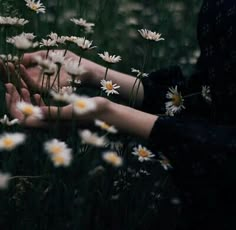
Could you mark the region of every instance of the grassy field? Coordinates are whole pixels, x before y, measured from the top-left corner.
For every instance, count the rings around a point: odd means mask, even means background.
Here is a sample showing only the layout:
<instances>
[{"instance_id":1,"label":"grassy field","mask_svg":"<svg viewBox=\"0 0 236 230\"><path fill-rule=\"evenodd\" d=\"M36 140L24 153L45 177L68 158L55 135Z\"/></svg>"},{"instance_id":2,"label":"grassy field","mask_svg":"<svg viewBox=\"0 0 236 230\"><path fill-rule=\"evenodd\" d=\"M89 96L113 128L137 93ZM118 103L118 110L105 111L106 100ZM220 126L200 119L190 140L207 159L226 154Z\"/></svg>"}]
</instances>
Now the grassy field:
<instances>
[{"instance_id":1,"label":"grassy field","mask_svg":"<svg viewBox=\"0 0 236 230\"><path fill-rule=\"evenodd\" d=\"M12 178L7 189L0 191L0 230L7 230L46 230L50 229L65 230L103 230L107 229L120 230L153 229L150 225L155 224L158 229L170 230L174 226L179 208L178 196L168 175L159 162L151 162L140 163L130 153L137 144L147 144L141 140L120 134L109 135L110 145L101 149L82 144L76 131L72 128L66 132L62 130L58 133L53 129L48 132L36 129L32 130L20 126L10 127L0 126L1 133L7 131L18 131L23 132L28 136L25 144L10 152L0 151L0 171L9 172ZM105 51L122 57L122 61L116 64L113 68L130 74L132 68L141 69L143 65L143 59L146 48L143 40L137 30L144 28L161 33L165 40L154 44L149 48L144 71L148 73L156 69L171 65L181 65L186 74L190 75L199 54L196 36L197 15L200 5L198 0L143 0L138 1L126 0L58 0L42 1L46 7L46 14L37 14L26 8L24 1L0 0L0 16L22 17L31 21L25 26L23 31L36 34L38 41L53 31L60 35L77 36L82 36L81 31L69 19L74 18L82 18L95 23L94 33L86 35L97 48L88 53L81 53L78 48L71 46L70 50L91 60L103 64L97 53ZM42 146L43 142L55 136L68 144L73 150L73 162L68 168L55 168L48 158ZM22 32L22 28L13 28L7 29L0 27L0 54L12 53L16 55L18 51L5 43L6 37L15 35ZM125 163L121 168L115 168L108 165L101 159L101 152L109 148L121 155ZM4 95L5 93L4 86L1 82L0 95L1 102L0 111L2 117L6 112Z\"/></svg>"}]
</instances>

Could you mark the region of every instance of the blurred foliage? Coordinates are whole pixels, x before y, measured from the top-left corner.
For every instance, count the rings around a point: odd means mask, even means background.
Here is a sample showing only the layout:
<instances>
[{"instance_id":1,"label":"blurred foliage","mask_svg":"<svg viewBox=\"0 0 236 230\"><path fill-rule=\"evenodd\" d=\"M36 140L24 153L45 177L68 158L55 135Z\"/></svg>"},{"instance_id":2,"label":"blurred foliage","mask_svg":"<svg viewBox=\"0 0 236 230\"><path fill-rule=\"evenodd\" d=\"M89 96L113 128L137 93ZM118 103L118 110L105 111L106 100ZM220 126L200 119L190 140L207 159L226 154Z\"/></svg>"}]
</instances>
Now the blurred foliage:
<instances>
[{"instance_id":1,"label":"blurred foliage","mask_svg":"<svg viewBox=\"0 0 236 230\"><path fill-rule=\"evenodd\" d=\"M172 229L178 207L170 202L176 195L167 174L161 167L151 163L144 165L133 160L129 153L134 143L129 137L115 136L113 141L121 140L123 145L121 154L125 159L125 168L117 171L108 167L101 161L92 157L99 152L93 148L88 151L87 146L78 144L73 163L68 169L55 169L42 149L42 142L48 138L48 133L42 130L24 130L29 137L26 144L13 152L1 154L0 159L0 167L2 171L9 171L13 175L21 175L42 176L42 178L17 178L11 181L9 189L1 192L0 201L0 229L8 230L12 229L25 230L68 229L72 230L109 229L115 230L152 229L150 225L155 224L157 229ZM86 57L97 62L102 63L96 52L108 51L112 54L121 55L122 61L113 67L124 72L130 73L131 66L141 70L146 42L136 30L144 28L161 33L166 40L154 43L149 48L148 61L144 71L147 72L170 65L182 65L185 72L189 74L199 55L196 34L197 15L201 2L197 0L142 0L138 1L126 0L43 0L48 12L44 15L37 15L26 8L24 1L0 0L0 16L17 16L32 20L29 24L25 26L24 32L33 32L40 38L44 37L51 32L56 32L60 35L72 35L81 36L80 31L69 19L81 17L96 24L94 33L88 36L98 48L94 51L88 52ZM65 128L58 134L61 139L74 135L71 130ZM4 114L4 89L1 84L0 92L1 102L1 114ZM10 35L16 34L20 29L8 31ZM1 46L1 54L10 48ZM74 144L70 137L67 142L70 146ZM72 47L72 51L79 54L79 50ZM149 176L141 173L147 171L153 176ZM6 34L1 34L1 44ZM55 130L48 131L55 134Z\"/></svg>"}]
</instances>

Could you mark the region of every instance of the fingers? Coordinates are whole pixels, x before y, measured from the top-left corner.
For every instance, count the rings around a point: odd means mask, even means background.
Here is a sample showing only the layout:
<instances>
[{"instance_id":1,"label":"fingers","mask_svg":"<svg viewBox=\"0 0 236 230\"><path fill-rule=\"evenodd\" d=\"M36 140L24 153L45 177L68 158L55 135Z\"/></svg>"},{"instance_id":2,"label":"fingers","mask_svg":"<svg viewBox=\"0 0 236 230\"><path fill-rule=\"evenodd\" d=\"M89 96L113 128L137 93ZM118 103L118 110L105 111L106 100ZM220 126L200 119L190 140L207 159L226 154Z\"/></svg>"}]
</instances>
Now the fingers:
<instances>
[{"instance_id":1,"label":"fingers","mask_svg":"<svg viewBox=\"0 0 236 230\"><path fill-rule=\"evenodd\" d=\"M42 98L39 94L35 94L34 97L36 105L41 106L39 107L43 106L46 106Z\"/></svg>"},{"instance_id":2,"label":"fingers","mask_svg":"<svg viewBox=\"0 0 236 230\"><path fill-rule=\"evenodd\" d=\"M35 56L41 56L42 58L46 58L46 55L47 51L43 50L41 51L39 51L31 53L25 53L22 61L22 64L27 67L36 65L37 64L35 60Z\"/></svg>"},{"instance_id":3,"label":"fingers","mask_svg":"<svg viewBox=\"0 0 236 230\"><path fill-rule=\"evenodd\" d=\"M24 88L21 89L21 94L23 101L28 102L26 103L31 103L30 94L28 90Z\"/></svg>"}]
</instances>

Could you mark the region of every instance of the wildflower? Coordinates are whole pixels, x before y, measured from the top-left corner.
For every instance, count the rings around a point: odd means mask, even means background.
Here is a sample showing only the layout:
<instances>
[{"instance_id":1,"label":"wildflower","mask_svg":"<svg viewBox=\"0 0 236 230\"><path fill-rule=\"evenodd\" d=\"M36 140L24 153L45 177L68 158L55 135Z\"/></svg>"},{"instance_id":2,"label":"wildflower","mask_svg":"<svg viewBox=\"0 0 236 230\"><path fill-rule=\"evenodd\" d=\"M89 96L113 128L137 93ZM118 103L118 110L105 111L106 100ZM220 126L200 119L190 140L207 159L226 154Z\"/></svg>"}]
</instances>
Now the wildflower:
<instances>
[{"instance_id":1,"label":"wildflower","mask_svg":"<svg viewBox=\"0 0 236 230\"><path fill-rule=\"evenodd\" d=\"M38 43L37 42L33 43L32 38L33 35L28 33L22 33L22 34L9 38L8 37L6 41L11 44L15 46L17 49L22 50L26 50L30 48L34 48L37 47Z\"/></svg>"},{"instance_id":2,"label":"wildflower","mask_svg":"<svg viewBox=\"0 0 236 230\"><path fill-rule=\"evenodd\" d=\"M1 56L0 54L0 60L1 58L3 62L10 62L15 63L19 61L19 60L18 56L13 56L10 54L6 55L2 54Z\"/></svg>"},{"instance_id":3,"label":"wildflower","mask_svg":"<svg viewBox=\"0 0 236 230\"><path fill-rule=\"evenodd\" d=\"M11 174L7 173L0 172L0 191L1 189L5 189L9 186L8 185L10 179L10 175Z\"/></svg>"},{"instance_id":4,"label":"wildflower","mask_svg":"<svg viewBox=\"0 0 236 230\"><path fill-rule=\"evenodd\" d=\"M59 46L57 44L57 40L48 39L46 40L47 39L42 39L40 43L39 44L40 47L54 47Z\"/></svg>"},{"instance_id":5,"label":"wildflower","mask_svg":"<svg viewBox=\"0 0 236 230\"><path fill-rule=\"evenodd\" d=\"M60 141L57 139L51 139L53 140L46 141L44 144L44 148L47 153L51 155L60 154L64 152L65 150L66 152L68 148L65 142Z\"/></svg>"},{"instance_id":6,"label":"wildflower","mask_svg":"<svg viewBox=\"0 0 236 230\"><path fill-rule=\"evenodd\" d=\"M92 46L92 43L93 41L86 40L85 38L77 38L77 40L75 40L75 42L81 49L86 50L90 50L96 48L96 46Z\"/></svg>"},{"instance_id":7,"label":"wildflower","mask_svg":"<svg viewBox=\"0 0 236 230\"><path fill-rule=\"evenodd\" d=\"M48 35L47 36L51 42L53 41L59 44L64 44L66 40L66 37L64 36L59 37L57 33L54 33L52 32Z\"/></svg>"},{"instance_id":8,"label":"wildflower","mask_svg":"<svg viewBox=\"0 0 236 230\"><path fill-rule=\"evenodd\" d=\"M12 17L14 18L10 17L6 17L0 16L0 25L11 26L23 26L28 23L29 23L29 21L22 18Z\"/></svg>"},{"instance_id":9,"label":"wildflower","mask_svg":"<svg viewBox=\"0 0 236 230\"><path fill-rule=\"evenodd\" d=\"M121 61L121 57L120 56L110 55L109 54L106 50L102 55L102 53L98 53L98 54L105 62L112 63L119 63L117 62Z\"/></svg>"},{"instance_id":10,"label":"wildflower","mask_svg":"<svg viewBox=\"0 0 236 230\"><path fill-rule=\"evenodd\" d=\"M151 160L151 158L152 158L156 155L152 154L152 152L145 147L141 146L143 145L138 145L138 147L134 147L133 150L132 154L138 156L138 160L141 162Z\"/></svg>"},{"instance_id":11,"label":"wildflower","mask_svg":"<svg viewBox=\"0 0 236 230\"><path fill-rule=\"evenodd\" d=\"M4 134L0 135L0 150L3 150L10 151L17 147L17 146L21 144L25 141L26 137L26 135L21 133L2 133Z\"/></svg>"},{"instance_id":12,"label":"wildflower","mask_svg":"<svg viewBox=\"0 0 236 230\"><path fill-rule=\"evenodd\" d=\"M209 103L213 102L212 101L210 87L208 86L202 86L202 89L201 94L204 99Z\"/></svg>"},{"instance_id":13,"label":"wildflower","mask_svg":"<svg viewBox=\"0 0 236 230\"><path fill-rule=\"evenodd\" d=\"M161 158L159 161L164 169L167 170L172 168L172 167L169 160L163 155L160 155L160 159Z\"/></svg>"},{"instance_id":14,"label":"wildflower","mask_svg":"<svg viewBox=\"0 0 236 230\"><path fill-rule=\"evenodd\" d=\"M103 153L103 160L115 167L119 167L122 166L123 162L123 159L119 156L118 155L116 152L112 151L108 151L108 152Z\"/></svg>"},{"instance_id":15,"label":"wildflower","mask_svg":"<svg viewBox=\"0 0 236 230\"><path fill-rule=\"evenodd\" d=\"M110 94L118 94L120 93L117 91L115 90L121 87L116 84L112 84L112 81L111 80L107 81L105 80L101 80L101 85L102 85L101 89L104 90L108 97Z\"/></svg>"},{"instance_id":16,"label":"wildflower","mask_svg":"<svg viewBox=\"0 0 236 230\"><path fill-rule=\"evenodd\" d=\"M164 38L161 38L161 34L157 33L158 32L153 32L149 30L145 29L140 29L142 30L138 30L138 31L144 39L151 40L158 42L159 41L164 40Z\"/></svg>"},{"instance_id":17,"label":"wildflower","mask_svg":"<svg viewBox=\"0 0 236 230\"><path fill-rule=\"evenodd\" d=\"M148 77L148 74L147 73L143 73L139 70L132 68L131 67L131 72L136 73L137 77L139 78L142 77L140 78Z\"/></svg>"},{"instance_id":18,"label":"wildflower","mask_svg":"<svg viewBox=\"0 0 236 230\"><path fill-rule=\"evenodd\" d=\"M19 124L19 120L18 119L14 119L10 121L7 115L5 114L3 118L0 119L0 123L4 125L11 126L15 124Z\"/></svg>"},{"instance_id":19,"label":"wildflower","mask_svg":"<svg viewBox=\"0 0 236 230\"><path fill-rule=\"evenodd\" d=\"M113 133L114 134L118 132L116 128L115 127L110 125L103 121L96 119L95 121L95 125L106 131L110 133Z\"/></svg>"},{"instance_id":20,"label":"wildflower","mask_svg":"<svg viewBox=\"0 0 236 230\"><path fill-rule=\"evenodd\" d=\"M87 113L96 109L96 104L93 99L85 96L83 96L72 95L69 100L72 104L73 108L75 112L76 113L80 115Z\"/></svg>"},{"instance_id":21,"label":"wildflower","mask_svg":"<svg viewBox=\"0 0 236 230\"><path fill-rule=\"evenodd\" d=\"M40 1L41 0L38 0L36 3L36 0L25 0L27 8L28 6L29 8L37 13L44 13L46 12L46 8L45 7Z\"/></svg>"},{"instance_id":22,"label":"wildflower","mask_svg":"<svg viewBox=\"0 0 236 230\"><path fill-rule=\"evenodd\" d=\"M79 37L73 36L64 36L63 39L64 37L65 41L75 43L76 41Z\"/></svg>"},{"instance_id":23,"label":"wildflower","mask_svg":"<svg viewBox=\"0 0 236 230\"><path fill-rule=\"evenodd\" d=\"M94 23L90 23L85 20L81 18L79 19L73 18L69 20L71 21L77 25L78 25L84 28L87 32L91 31L93 26L95 26L95 25Z\"/></svg>"},{"instance_id":24,"label":"wildflower","mask_svg":"<svg viewBox=\"0 0 236 230\"><path fill-rule=\"evenodd\" d=\"M55 52L50 52L49 54L49 58L50 58L52 62L58 65L63 65L65 60L64 51L53 51Z\"/></svg>"},{"instance_id":25,"label":"wildflower","mask_svg":"<svg viewBox=\"0 0 236 230\"><path fill-rule=\"evenodd\" d=\"M177 85L175 88L171 87L170 89L169 87L169 92L167 92L166 97L167 99L171 99L172 100L165 103L166 110L168 115L172 116L177 112L182 111L180 110L185 109L185 106L183 104L184 100L179 91L178 93Z\"/></svg>"},{"instance_id":26,"label":"wildflower","mask_svg":"<svg viewBox=\"0 0 236 230\"><path fill-rule=\"evenodd\" d=\"M33 117L38 119L42 119L43 117L42 112L40 108L40 107L32 105L32 104L22 101L21 102L17 102L16 106L19 111L22 112L26 119L28 117Z\"/></svg>"},{"instance_id":27,"label":"wildflower","mask_svg":"<svg viewBox=\"0 0 236 230\"><path fill-rule=\"evenodd\" d=\"M104 137L100 137L95 133L90 132L92 131L85 129L87 130L80 131L79 134L82 140L82 142L88 144L93 145L99 147L105 146L107 142L106 138Z\"/></svg>"},{"instance_id":28,"label":"wildflower","mask_svg":"<svg viewBox=\"0 0 236 230\"><path fill-rule=\"evenodd\" d=\"M44 147L45 151L49 154L49 156L56 167L61 166L69 166L71 162L72 158L71 149L69 148L68 147L65 142L60 141L57 139L53 139L44 143Z\"/></svg>"},{"instance_id":29,"label":"wildflower","mask_svg":"<svg viewBox=\"0 0 236 230\"><path fill-rule=\"evenodd\" d=\"M65 63L65 71L70 75L73 77L74 77L84 74L86 72L84 68L82 68L84 67L79 65L79 61L78 60L74 60L70 58L71 59L68 59Z\"/></svg>"},{"instance_id":30,"label":"wildflower","mask_svg":"<svg viewBox=\"0 0 236 230\"><path fill-rule=\"evenodd\" d=\"M40 56L35 56L34 58L35 60L41 68L43 72L44 73L48 75L53 75L57 70L57 65L48 59L44 59Z\"/></svg>"}]
</instances>

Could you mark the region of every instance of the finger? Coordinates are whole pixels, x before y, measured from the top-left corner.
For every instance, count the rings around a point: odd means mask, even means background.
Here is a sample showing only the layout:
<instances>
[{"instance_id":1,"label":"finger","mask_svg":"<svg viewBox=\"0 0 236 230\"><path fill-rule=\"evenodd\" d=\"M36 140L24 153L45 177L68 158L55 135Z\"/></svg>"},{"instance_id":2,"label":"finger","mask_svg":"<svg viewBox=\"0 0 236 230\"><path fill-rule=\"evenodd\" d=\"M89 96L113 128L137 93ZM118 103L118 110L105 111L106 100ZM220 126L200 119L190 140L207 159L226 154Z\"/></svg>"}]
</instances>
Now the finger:
<instances>
[{"instance_id":1,"label":"finger","mask_svg":"<svg viewBox=\"0 0 236 230\"><path fill-rule=\"evenodd\" d=\"M37 105L41 107L42 106L46 106L42 98L39 94L35 94L34 96L35 102Z\"/></svg>"},{"instance_id":2,"label":"finger","mask_svg":"<svg viewBox=\"0 0 236 230\"><path fill-rule=\"evenodd\" d=\"M40 51L39 51L31 53L25 53L22 61L22 64L27 67L36 65L38 63L35 60L35 56L41 56L42 58L46 58L46 51L44 50Z\"/></svg>"},{"instance_id":3,"label":"finger","mask_svg":"<svg viewBox=\"0 0 236 230\"><path fill-rule=\"evenodd\" d=\"M35 89L37 88L37 86L33 78L30 76L29 75L24 65L20 65L20 70L21 76L23 80L27 86L30 86L30 88Z\"/></svg>"},{"instance_id":4,"label":"finger","mask_svg":"<svg viewBox=\"0 0 236 230\"><path fill-rule=\"evenodd\" d=\"M28 103L31 103L30 94L28 90L24 88L22 88L21 91L21 95L23 100Z\"/></svg>"}]
</instances>

